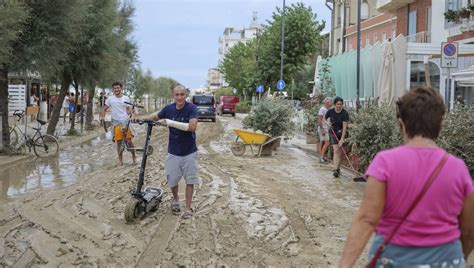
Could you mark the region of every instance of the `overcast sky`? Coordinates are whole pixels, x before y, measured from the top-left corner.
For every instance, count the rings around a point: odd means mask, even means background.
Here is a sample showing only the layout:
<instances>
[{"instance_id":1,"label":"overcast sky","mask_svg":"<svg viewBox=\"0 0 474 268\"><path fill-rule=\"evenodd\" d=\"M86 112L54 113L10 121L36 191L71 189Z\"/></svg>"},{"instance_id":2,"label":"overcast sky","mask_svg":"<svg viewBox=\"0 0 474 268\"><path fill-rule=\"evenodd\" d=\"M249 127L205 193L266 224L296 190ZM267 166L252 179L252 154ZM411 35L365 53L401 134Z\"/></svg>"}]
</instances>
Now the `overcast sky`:
<instances>
[{"instance_id":1,"label":"overcast sky","mask_svg":"<svg viewBox=\"0 0 474 268\"><path fill-rule=\"evenodd\" d=\"M136 0L135 28L134 38L137 42L139 48L138 55L143 69L150 69L155 77L162 76L172 77L186 86L192 88L198 87L205 84L207 79L207 69L216 67L219 56L218 51L219 46L218 39L225 27L242 27L250 25L254 11L258 12L258 19L261 24L269 20L276 6L282 6L282 1L258 0ZM302 2L310 6L317 15L318 20L326 20L326 31L330 30L330 11L325 5L325 0L310 0L297 1L287 0L286 5L298 2Z\"/></svg>"}]
</instances>

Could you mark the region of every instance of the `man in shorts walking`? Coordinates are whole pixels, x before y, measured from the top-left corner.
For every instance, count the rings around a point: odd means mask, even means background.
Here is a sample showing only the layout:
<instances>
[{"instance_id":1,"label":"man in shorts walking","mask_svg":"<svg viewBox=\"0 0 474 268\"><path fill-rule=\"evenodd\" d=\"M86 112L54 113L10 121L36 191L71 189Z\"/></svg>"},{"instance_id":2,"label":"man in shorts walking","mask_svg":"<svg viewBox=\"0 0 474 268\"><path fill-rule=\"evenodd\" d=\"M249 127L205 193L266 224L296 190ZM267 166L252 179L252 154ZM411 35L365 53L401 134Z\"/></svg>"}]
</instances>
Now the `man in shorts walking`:
<instances>
[{"instance_id":1,"label":"man in shorts walking","mask_svg":"<svg viewBox=\"0 0 474 268\"><path fill-rule=\"evenodd\" d=\"M107 99L105 103L99 116L101 122L104 120L106 111L110 108L111 112L113 141L117 143L118 165L123 165L123 152L121 149L123 138L127 139L127 142L130 148L134 148L134 143L133 145L132 139L134 135L131 125L127 125L129 119L132 112L131 106L124 103L126 102L130 102L130 99L122 93L122 84L119 82L114 82L112 86L114 95ZM131 149L133 164L136 164L136 158L135 151Z\"/></svg>"},{"instance_id":2,"label":"man in shorts walking","mask_svg":"<svg viewBox=\"0 0 474 268\"><path fill-rule=\"evenodd\" d=\"M340 167L342 155L341 151L347 134L347 128L349 119L349 115L347 111L343 107L343 99L340 97L335 97L334 102L335 108L329 109L326 113L325 118L328 122L330 134L330 142L332 145L334 153L333 159L335 168L333 174L334 177L340 177Z\"/></svg>"},{"instance_id":3,"label":"man in shorts walking","mask_svg":"<svg viewBox=\"0 0 474 268\"><path fill-rule=\"evenodd\" d=\"M323 105L320 109L318 115L318 126L317 130L319 138L319 144L318 148L320 156L320 163L324 164L328 162L324 159L324 157L328 148L330 144L329 137L329 127L325 119L325 115L328 110L332 105L332 100L329 96L324 99Z\"/></svg>"},{"instance_id":4,"label":"man in shorts walking","mask_svg":"<svg viewBox=\"0 0 474 268\"><path fill-rule=\"evenodd\" d=\"M185 197L185 209L181 217L185 219L193 217L193 211L191 206L194 189L194 185L199 184L198 171L196 136L195 132L197 128L197 108L193 103L186 102L187 91L183 86L179 85L173 89L173 95L175 102L165 107L158 113L142 118L143 119L158 121L169 128L169 137L168 154L165 166L165 170L169 187L171 188L173 199L171 206L174 213L181 213L180 201L178 194L178 183L183 176L186 184Z\"/></svg>"}]
</instances>

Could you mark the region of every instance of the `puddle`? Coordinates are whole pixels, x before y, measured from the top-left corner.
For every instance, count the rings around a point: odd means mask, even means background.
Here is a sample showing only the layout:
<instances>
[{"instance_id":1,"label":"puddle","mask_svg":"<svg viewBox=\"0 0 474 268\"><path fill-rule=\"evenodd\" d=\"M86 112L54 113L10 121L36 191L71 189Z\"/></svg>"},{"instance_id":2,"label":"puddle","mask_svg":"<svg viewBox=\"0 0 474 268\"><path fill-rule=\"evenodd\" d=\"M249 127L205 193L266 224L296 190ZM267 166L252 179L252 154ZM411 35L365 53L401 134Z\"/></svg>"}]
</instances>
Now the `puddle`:
<instances>
[{"instance_id":1,"label":"puddle","mask_svg":"<svg viewBox=\"0 0 474 268\"><path fill-rule=\"evenodd\" d=\"M24 193L46 189L62 188L76 183L83 174L98 169L106 169L107 166L114 165L116 156L110 153L114 151L115 146L104 134L83 144L75 145L61 149L58 156L47 158L31 158L0 169L0 201L7 201L11 198Z\"/></svg>"}]
</instances>

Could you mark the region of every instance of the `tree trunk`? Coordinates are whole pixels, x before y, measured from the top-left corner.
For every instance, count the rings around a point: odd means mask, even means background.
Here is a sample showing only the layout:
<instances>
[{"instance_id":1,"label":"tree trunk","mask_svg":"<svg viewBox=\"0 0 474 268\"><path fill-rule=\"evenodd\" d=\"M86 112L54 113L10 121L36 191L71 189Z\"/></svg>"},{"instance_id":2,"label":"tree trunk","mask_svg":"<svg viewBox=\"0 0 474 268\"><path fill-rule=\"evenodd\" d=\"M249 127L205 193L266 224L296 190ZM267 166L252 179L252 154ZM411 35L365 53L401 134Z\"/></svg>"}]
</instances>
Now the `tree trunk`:
<instances>
[{"instance_id":1,"label":"tree trunk","mask_svg":"<svg viewBox=\"0 0 474 268\"><path fill-rule=\"evenodd\" d=\"M2 64L0 64L0 110L2 126L2 130L1 137L3 142L4 152L9 153L10 138L8 118L8 72L6 67Z\"/></svg>"},{"instance_id":2,"label":"tree trunk","mask_svg":"<svg viewBox=\"0 0 474 268\"><path fill-rule=\"evenodd\" d=\"M93 108L95 92L95 85L93 88L92 85L88 91L88 96L89 96L87 105L86 118L86 130L92 130L93 128L92 123L94 115L93 114Z\"/></svg>"},{"instance_id":3,"label":"tree trunk","mask_svg":"<svg viewBox=\"0 0 474 268\"><path fill-rule=\"evenodd\" d=\"M74 96L74 111L71 112L71 116L72 120L71 121L71 126L70 131L72 134L76 125L76 119L77 101L80 99L78 98L79 92L79 85L76 81L73 86L74 86L74 89L76 89ZM81 104L82 106L82 103Z\"/></svg>"},{"instance_id":4,"label":"tree trunk","mask_svg":"<svg viewBox=\"0 0 474 268\"><path fill-rule=\"evenodd\" d=\"M64 70L61 85L60 93L57 100L57 104L54 106L52 115L47 129L47 133L53 136L58 122L59 120L61 110L64 99L67 93L72 80L69 74L65 71Z\"/></svg>"}]
</instances>

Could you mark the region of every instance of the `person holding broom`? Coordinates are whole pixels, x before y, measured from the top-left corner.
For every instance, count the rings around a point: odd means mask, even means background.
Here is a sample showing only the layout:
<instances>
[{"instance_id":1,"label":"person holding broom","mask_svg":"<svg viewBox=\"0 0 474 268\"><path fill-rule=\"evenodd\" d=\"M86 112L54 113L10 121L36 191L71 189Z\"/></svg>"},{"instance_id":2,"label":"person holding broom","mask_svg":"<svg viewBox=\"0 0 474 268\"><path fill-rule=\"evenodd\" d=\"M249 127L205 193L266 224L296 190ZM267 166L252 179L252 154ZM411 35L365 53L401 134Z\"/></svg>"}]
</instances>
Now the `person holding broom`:
<instances>
[{"instance_id":1,"label":"person holding broom","mask_svg":"<svg viewBox=\"0 0 474 268\"><path fill-rule=\"evenodd\" d=\"M333 160L334 166L333 177L340 177L340 169L342 154L343 146L345 139L347 135L347 130L349 119L349 114L343 107L344 102L342 98L338 96L334 98L334 108L329 109L325 114L325 118L328 123L329 127L329 132L330 142L333 148Z\"/></svg>"}]
</instances>

